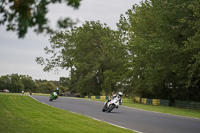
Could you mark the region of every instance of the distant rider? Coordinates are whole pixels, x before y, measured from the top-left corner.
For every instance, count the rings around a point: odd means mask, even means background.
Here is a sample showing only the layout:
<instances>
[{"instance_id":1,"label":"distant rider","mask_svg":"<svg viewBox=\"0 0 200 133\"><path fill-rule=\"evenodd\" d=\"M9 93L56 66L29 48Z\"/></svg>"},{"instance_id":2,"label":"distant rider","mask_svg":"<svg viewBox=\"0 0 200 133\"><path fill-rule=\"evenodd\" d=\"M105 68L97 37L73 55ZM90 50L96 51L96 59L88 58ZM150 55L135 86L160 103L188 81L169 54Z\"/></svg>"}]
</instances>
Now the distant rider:
<instances>
[{"instance_id":1,"label":"distant rider","mask_svg":"<svg viewBox=\"0 0 200 133\"><path fill-rule=\"evenodd\" d=\"M59 91L58 86L51 94L54 92L58 93L56 94L59 95Z\"/></svg>"}]
</instances>

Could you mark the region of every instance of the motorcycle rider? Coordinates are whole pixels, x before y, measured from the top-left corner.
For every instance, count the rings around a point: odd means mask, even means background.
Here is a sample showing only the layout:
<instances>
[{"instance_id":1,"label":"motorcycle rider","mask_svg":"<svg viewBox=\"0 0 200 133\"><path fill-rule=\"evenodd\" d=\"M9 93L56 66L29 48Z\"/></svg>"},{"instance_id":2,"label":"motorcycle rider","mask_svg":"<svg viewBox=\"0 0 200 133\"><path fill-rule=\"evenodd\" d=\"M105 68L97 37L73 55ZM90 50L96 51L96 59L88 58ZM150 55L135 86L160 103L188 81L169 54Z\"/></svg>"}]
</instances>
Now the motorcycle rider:
<instances>
[{"instance_id":1,"label":"motorcycle rider","mask_svg":"<svg viewBox=\"0 0 200 133\"><path fill-rule=\"evenodd\" d=\"M118 98L119 100L119 105L122 105L122 97L123 93L121 92L117 93L119 94L114 94L114 95L110 97L112 98L108 100L106 104L113 99ZM115 107L118 108L118 106Z\"/></svg>"},{"instance_id":2,"label":"motorcycle rider","mask_svg":"<svg viewBox=\"0 0 200 133\"><path fill-rule=\"evenodd\" d=\"M50 98L49 101L56 100L57 99L59 95L59 91L58 87L50 94Z\"/></svg>"},{"instance_id":3,"label":"motorcycle rider","mask_svg":"<svg viewBox=\"0 0 200 133\"><path fill-rule=\"evenodd\" d=\"M58 86L51 94L52 96L52 93L56 92L57 94L58 95L59 95L59 91Z\"/></svg>"}]
</instances>

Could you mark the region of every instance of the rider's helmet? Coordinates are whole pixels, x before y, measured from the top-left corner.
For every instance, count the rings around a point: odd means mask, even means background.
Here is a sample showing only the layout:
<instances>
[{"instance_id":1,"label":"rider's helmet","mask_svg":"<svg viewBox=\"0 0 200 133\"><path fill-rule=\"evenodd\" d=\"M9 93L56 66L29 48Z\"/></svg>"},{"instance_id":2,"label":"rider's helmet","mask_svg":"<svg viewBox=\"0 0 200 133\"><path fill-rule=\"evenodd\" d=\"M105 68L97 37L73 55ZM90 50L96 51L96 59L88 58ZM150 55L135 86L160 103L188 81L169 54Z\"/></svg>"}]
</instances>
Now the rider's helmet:
<instances>
[{"instance_id":1,"label":"rider's helmet","mask_svg":"<svg viewBox=\"0 0 200 133\"><path fill-rule=\"evenodd\" d=\"M122 92L119 92L118 94L121 98L123 94L122 93Z\"/></svg>"}]
</instances>

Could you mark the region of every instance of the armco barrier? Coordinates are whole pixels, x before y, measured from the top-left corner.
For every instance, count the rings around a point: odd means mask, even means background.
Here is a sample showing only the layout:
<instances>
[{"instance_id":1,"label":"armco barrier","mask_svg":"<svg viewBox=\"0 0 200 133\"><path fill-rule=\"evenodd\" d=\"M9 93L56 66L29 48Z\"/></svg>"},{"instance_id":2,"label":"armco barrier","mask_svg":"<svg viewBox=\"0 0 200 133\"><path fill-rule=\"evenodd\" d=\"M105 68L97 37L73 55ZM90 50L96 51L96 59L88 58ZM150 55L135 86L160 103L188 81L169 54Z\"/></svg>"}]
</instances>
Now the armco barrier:
<instances>
[{"instance_id":1,"label":"armco barrier","mask_svg":"<svg viewBox=\"0 0 200 133\"><path fill-rule=\"evenodd\" d=\"M200 102L196 102L195 107L195 108L200 109Z\"/></svg>"},{"instance_id":2,"label":"armco barrier","mask_svg":"<svg viewBox=\"0 0 200 133\"><path fill-rule=\"evenodd\" d=\"M109 98L109 96L85 96L85 98L90 98L94 100L95 99L99 99L108 100Z\"/></svg>"},{"instance_id":3,"label":"armco barrier","mask_svg":"<svg viewBox=\"0 0 200 133\"><path fill-rule=\"evenodd\" d=\"M100 99L100 96L97 96L94 98L99 99Z\"/></svg>"},{"instance_id":4,"label":"armco barrier","mask_svg":"<svg viewBox=\"0 0 200 133\"><path fill-rule=\"evenodd\" d=\"M142 98L141 101L141 103L146 104L147 102L147 98Z\"/></svg>"},{"instance_id":5,"label":"armco barrier","mask_svg":"<svg viewBox=\"0 0 200 133\"><path fill-rule=\"evenodd\" d=\"M152 105L152 99L147 99L146 104Z\"/></svg>"},{"instance_id":6,"label":"armco barrier","mask_svg":"<svg viewBox=\"0 0 200 133\"><path fill-rule=\"evenodd\" d=\"M134 101L135 101L140 103L140 99L141 101L140 97L134 97Z\"/></svg>"},{"instance_id":7,"label":"armco barrier","mask_svg":"<svg viewBox=\"0 0 200 133\"><path fill-rule=\"evenodd\" d=\"M106 98L106 96L100 96L100 100L101 99L105 100Z\"/></svg>"},{"instance_id":8,"label":"armco barrier","mask_svg":"<svg viewBox=\"0 0 200 133\"><path fill-rule=\"evenodd\" d=\"M170 100L160 99L151 99L136 97L134 97L134 101L137 102L144 104L155 105L160 106L158 105L163 106L169 106L170 104ZM200 102L190 102L175 100L175 102L173 106L183 108L189 108L196 109L200 109Z\"/></svg>"},{"instance_id":9,"label":"armco barrier","mask_svg":"<svg viewBox=\"0 0 200 133\"><path fill-rule=\"evenodd\" d=\"M169 106L169 100L162 100L161 98L160 103L160 105L163 106Z\"/></svg>"},{"instance_id":10,"label":"armco barrier","mask_svg":"<svg viewBox=\"0 0 200 133\"><path fill-rule=\"evenodd\" d=\"M153 105L160 105L160 99L153 99L152 102Z\"/></svg>"},{"instance_id":11,"label":"armco barrier","mask_svg":"<svg viewBox=\"0 0 200 133\"><path fill-rule=\"evenodd\" d=\"M97 97L95 96L91 96L91 100L92 98L93 100Z\"/></svg>"},{"instance_id":12,"label":"armco barrier","mask_svg":"<svg viewBox=\"0 0 200 133\"><path fill-rule=\"evenodd\" d=\"M189 102L176 100L175 103L176 108L177 107L186 108L191 108L200 109L200 102Z\"/></svg>"}]
</instances>

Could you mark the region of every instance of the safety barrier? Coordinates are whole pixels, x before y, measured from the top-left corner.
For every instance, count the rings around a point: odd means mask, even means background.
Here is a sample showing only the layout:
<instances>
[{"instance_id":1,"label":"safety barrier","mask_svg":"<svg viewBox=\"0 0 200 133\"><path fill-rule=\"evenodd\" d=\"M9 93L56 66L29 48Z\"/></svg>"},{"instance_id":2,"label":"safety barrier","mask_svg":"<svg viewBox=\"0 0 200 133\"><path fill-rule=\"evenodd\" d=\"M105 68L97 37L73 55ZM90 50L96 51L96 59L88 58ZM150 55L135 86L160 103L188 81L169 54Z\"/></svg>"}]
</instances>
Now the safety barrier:
<instances>
[{"instance_id":1,"label":"safety barrier","mask_svg":"<svg viewBox=\"0 0 200 133\"><path fill-rule=\"evenodd\" d=\"M105 101L106 97L107 96L100 96L100 99L104 99Z\"/></svg>"},{"instance_id":2,"label":"safety barrier","mask_svg":"<svg viewBox=\"0 0 200 133\"><path fill-rule=\"evenodd\" d=\"M147 104L151 105L152 103L152 99L147 99L146 104Z\"/></svg>"},{"instance_id":3,"label":"safety barrier","mask_svg":"<svg viewBox=\"0 0 200 133\"><path fill-rule=\"evenodd\" d=\"M146 104L147 102L147 98L142 98L141 101L141 103Z\"/></svg>"},{"instance_id":4,"label":"safety barrier","mask_svg":"<svg viewBox=\"0 0 200 133\"><path fill-rule=\"evenodd\" d=\"M161 99L160 101L160 105L163 106L169 106L169 100L165 100Z\"/></svg>"},{"instance_id":5,"label":"safety barrier","mask_svg":"<svg viewBox=\"0 0 200 133\"><path fill-rule=\"evenodd\" d=\"M109 96L85 96L85 98L91 98L92 100L96 99L100 99L107 100L109 99Z\"/></svg>"},{"instance_id":6,"label":"safety barrier","mask_svg":"<svg viewBox=\"0 0 200 133\"><path fill-rule=\"evenodd\" d=\"M95 96L91 96L91 100L92 98L93 100L97 97Z\"/></svg>"},{"instance_id":7,"label":"safety barrier","mask_svg":"<svg viewBox=\"0 0 200 133\"><path fill-rule=\"evenodd\" d=\"M150 99L146 98L134 97L134 101L139 103L152 105L161 106L168 106L170 105L170 101L169 100L161 99ZM183 108L187 108L200 109L200 102L190 102L175 100L174 105L172 106Z\"/></svg>"},{"instance_id":8,"label":"safety barrier","mask_svg":"<svg viewBox=\"0 0 200 133\"><path fill-rule=\"evenodd\" d=\"M134 97L134 101L138 102L142 102L140 100L142 99L139 97Z\"/></svg>"},{"instance_id":9,"label":"safety barrier","mask_svg":"<svg viewBox=\"0 0 200 133\"><path fill-rule=\"evenodd\" d=\"M160 99L153 99L152 104L155 105L160 105Z\"/></svg>"},{"instance_id":10,"label":"safety barrier","mask_svg":"<svg viewBox=\"0 0 200 133\"><path fill-rule=\"evenodd\" d=\"M169 100L157 99L150 99L146 98L134 97L134 101L139 103L153 105L160 106L158 105L165 106L169 106Z\"/></svg>"},{"instance_id":11,"label":"safety barrier","mask_svg":"<svg viewBox=\"0 0 200 133\"><path fill-rule=\"evenodd\" d=\"M189 102L183 101L175 100L175 105L176 107L187 108L191 108L200 109L200 102Z\"/></svg>"},{"instance_id":12,"label":"safety barrier","mask_svg":"<svg viewBox=\"0 0 200 133\"><path fill-rule=\"evenodd\" d=\"M100 99L100 96L95 96L95 99Z\"/></svg>"}]
</instances>

